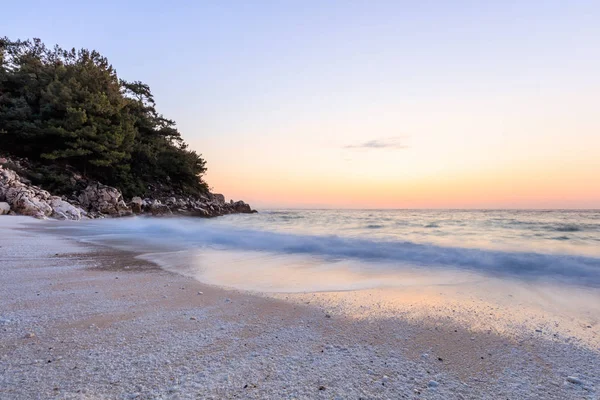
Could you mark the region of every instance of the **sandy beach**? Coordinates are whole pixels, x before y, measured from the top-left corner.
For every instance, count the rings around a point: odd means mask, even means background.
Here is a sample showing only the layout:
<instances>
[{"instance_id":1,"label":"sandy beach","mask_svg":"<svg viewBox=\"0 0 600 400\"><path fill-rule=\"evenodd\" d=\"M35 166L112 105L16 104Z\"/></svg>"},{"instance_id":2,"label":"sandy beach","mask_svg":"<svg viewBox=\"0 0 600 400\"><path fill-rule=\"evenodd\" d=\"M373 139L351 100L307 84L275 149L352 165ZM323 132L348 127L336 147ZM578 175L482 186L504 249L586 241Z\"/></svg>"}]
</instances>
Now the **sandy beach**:
<instances>
[{"instance_id":1,"label":"sandy beach","mask_svg":"<svg viewBox=\"0 0 600 400\"><path fill-rule=\"evenodd\" d=\"M600 356L598 315L556 315L519 299L520 308L504 308L502 302L483 301L475 294L467 296L455 290L374 290L324 293L252 293L204 284L191 277L167 271L133 253L80 243L36 228L48 223L23 217L0 217L0 399L229 399L234 398L317 399L598 399L600 387Z\"/></svg>"}]
</instances>

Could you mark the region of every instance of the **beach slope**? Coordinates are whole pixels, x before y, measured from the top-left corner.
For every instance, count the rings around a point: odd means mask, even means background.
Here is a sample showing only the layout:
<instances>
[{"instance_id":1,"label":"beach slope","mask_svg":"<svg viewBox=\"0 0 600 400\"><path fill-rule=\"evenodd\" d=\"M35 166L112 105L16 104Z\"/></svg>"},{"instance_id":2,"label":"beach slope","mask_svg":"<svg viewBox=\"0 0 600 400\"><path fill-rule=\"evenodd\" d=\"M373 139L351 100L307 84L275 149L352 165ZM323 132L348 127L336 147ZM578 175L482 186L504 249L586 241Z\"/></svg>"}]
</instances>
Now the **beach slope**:
<instances>
[{"instance_id":1,"label":"beach slope","mask_svg":"<svg viewBox=\"0 0 600 400\"><path fill-rule=\"evenodd\" d=\"M600 358L598 348L532 337L510 338L493 332L475 331L454 321L424 316L420 319L388 315L345 313L343 307L329 309L306 293L300 302L279 294L278 299L205 285L187 277L168 272L129 253L85 244L43 232L35 227L48 222L19 217L0 217L0 399L137 399L236 398L359 399L398 398L417 399L553 399L598 398Z\"/></svg>"}]
</instances>

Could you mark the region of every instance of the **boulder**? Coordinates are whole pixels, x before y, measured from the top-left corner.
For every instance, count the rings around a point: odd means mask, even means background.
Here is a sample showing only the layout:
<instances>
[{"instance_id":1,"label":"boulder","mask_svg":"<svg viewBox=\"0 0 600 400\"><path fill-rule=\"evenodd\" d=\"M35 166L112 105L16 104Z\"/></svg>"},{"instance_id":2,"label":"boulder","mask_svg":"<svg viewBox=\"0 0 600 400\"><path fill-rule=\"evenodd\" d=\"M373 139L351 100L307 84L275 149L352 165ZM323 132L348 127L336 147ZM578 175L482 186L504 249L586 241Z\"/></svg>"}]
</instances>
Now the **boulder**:
<instances>
[{"instance_id":1,"label":"boulder","mask_svg":"<svg viewBox=\"0 0 600 400\"><path fill-rule=\"evenodd\" d=\"M212 194L212 200L216 202L216 203L221 205L224 204L225 204L225 198L223 194Z\"/></svg>"},{"instance_id":2,"label":"boulder","mask_svg":"<svg viewBox=\"0 0 600 400\"><path fill-rule=\"evenodd\" d=\"M11 208L9 204L5 202L0 202L0 215L4 215L9 213Z\"/></svg>"},{"instance_id":3,"label":"boulder","mask_svg":"<svg viewBox=\"0 0 600 400\"><path fill-rule=\"evenodd\" d=\"M234 202L232 206L232 207L235 212L242 213L251 213L256 212L251 209L250 205L245 203L246 202L239 200L241 201Z\"/></svg>"},{"instance_id":4,"label":"boulder","mask_svg":"<svg viewBox=\"0 0 600 400\"><path fill-rule=\"evenodd\" d=\"M40 219L44 219L52 214L52 210L51 206L47 204L46 200L50 197L49 193L38 188L22 184L18 178L10 182L2 188L2 196L11 207L12 211L18 214L32 216Z\"/></svg>"},{"instance_id":5,"label":"boulder","mask_svg":"<svg viewBox=\"0 0 600 400\"><path fill-rule=\"evenodd\" d=\"M81 219L82 215L82 210L61 199L60 197L52 196L50 193L35 186L28 184L13 171L0 166L0 201L5 201L10 207L10 211L18 214L32 216L43 219L51 216L56 218L65 219Z\"/></svg>"},{"instance_id":6,"label":"boulder","mask_svg":"<svg viewBox=\"0 0 600 400\"><path fill-rule=\"evenodd\" d=\"M96 211L103 214L108 214L112 216L119 216L131 213L131 209L124 203L122 193L116 188L98 183L94 183L86 187L80 194L78 198L81 205L89 211Z\"/></svg>"},{"instance_id":7,"label":"boulder","mask_svg":"<svg viewBox=\"0 0 600 400\"><path fill-rule=\"evenodd\" d=\"M130 205L132 212L138 214L142 212L142 208L144 204L144 201L139 197L133 197L131 200Z\"/></svg>"},{"instance_id":8,"label":"boulder","mask_svg":"<svg viewBox=\"0 0 600 400\"><path fill-rule=\"evenodd\" d=\"M160 215L171 215L172 213L171 209L165 204L163 204L159 201L155 200L150 203L148 207L150 212L155 216Z\"/></svg>"},{"instance_id":9,"label":"boulder","mask_svg":"<svg viewBox=\"0 0 600 400\"><path fill-rule=\"evenodd\" d=\"M61 219L76 220L80 220L84 214L81 209L71 204L59 197L53 196L50 200L50 205L53 211L51 215L52 218Z\"/></svg>"}]
</instances>

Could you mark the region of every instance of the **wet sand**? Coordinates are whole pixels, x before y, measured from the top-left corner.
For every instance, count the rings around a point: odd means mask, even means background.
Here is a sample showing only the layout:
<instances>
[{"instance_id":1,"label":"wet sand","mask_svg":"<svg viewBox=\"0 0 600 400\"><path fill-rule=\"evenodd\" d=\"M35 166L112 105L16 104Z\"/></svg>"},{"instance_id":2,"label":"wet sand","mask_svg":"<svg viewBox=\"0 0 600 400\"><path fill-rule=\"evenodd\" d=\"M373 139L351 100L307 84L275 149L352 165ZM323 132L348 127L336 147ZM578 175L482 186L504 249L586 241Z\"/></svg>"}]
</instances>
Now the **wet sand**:
<instances>
[{"instance_id":1,"label":"wet sand","mask_svg":"<svg viewBox=\"0 0 600 400\"><path fill-rule=\"evenodd\" d=\"M518 315L519 326L511 328L505 310L492 310L475 295L466 297L422 291L375 290L331 293L257 294L202 284L192 278L169 272L130 253L87 245L39 231L35 226L46 223L18 217L0 217L0 399L173 399L220 398L375 399L383 398L432 399L597 399L600 382L600 350L597 346L598 320L571 318L574 328L566 327L569 315L561 317L558 328L551 319L537 331L539 313L527 318ZM532 309L525 304L520 313Z\"/></svg>"}]
</instances>

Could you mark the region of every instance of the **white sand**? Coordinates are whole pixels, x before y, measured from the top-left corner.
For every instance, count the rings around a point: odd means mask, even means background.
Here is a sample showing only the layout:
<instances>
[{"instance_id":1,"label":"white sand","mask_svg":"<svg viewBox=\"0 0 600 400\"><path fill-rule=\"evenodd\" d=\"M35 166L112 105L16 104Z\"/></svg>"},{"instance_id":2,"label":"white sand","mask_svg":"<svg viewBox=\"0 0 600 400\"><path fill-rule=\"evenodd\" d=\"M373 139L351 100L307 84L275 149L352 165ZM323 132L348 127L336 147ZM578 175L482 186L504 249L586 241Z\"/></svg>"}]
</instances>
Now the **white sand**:
<instances>
[{"instance_id":1,"label":"white sand","mask_svg":"<svg viewBox=\"0 0 600 400\"><path fill-rule=\"evenodd\" d=\"M87 246L39 232L28 225L48 223L20 217L0 217L0 399L71 398L75 399L284 398L312 399L407 398L444 399L597 399L600 382L600 350L596 346L598 324L577 328L530 330L538 324L536 313L532 325L518 323L523 330L497 328L508 325L505 314L472 316L489 306L473 297L467 305L459 296L451 298L383 291L282 295L277 299L203 285L194 279L166 272L127 253ZM449 308L470 318L450 318ZM567 324L569 316L561 315L560 324ZM576 317L574 326L585 322ZM528 320L519 314L517 321Z\"/></svg>"}]
</instances>

